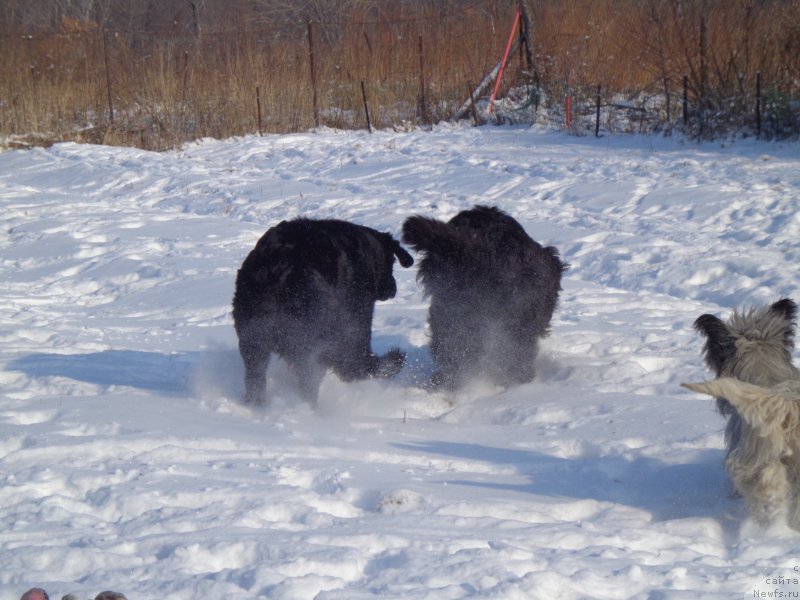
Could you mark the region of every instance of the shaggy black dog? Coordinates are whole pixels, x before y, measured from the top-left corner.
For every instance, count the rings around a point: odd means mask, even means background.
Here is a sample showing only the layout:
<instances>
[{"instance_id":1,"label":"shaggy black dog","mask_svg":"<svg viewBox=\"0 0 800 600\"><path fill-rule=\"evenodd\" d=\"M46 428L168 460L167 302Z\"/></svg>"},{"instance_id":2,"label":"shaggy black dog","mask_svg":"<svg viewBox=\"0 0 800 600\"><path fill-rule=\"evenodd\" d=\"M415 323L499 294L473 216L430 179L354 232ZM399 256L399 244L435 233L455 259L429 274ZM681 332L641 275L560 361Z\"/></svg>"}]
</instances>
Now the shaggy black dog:
<instances>
[{"instance_id":1,"label":"shaggy black dog","mask_svg":"<svg viewBox=\"0 0 800 600\"><path fill-rule=\"evenodd\" d=\"M448 222L414 215L403 224L403 241L422 255L418 276L426 295L430 298L429 321L432 354L439 370L431 380L432 385L456 388L474 378L483 378L504 386L532 381L534 374L534 360L538 351L538 340L548 334L550 321L557 304L562 274L569 266L560 260L556 248L542 246L531 238L514 218L495 207L477 206L458 214Z\"/></svg>"},{"instance_id":2,"label":"shaggy black dog","mask_svg":"<svg viewBox=\"0 0 800 600\"><path fill-rule=\"evenodd\" d=\"M315 220L301 218L282 222L267 231L247 257L238 272L233 303L233 319L245 368L245 401L259 405L266 403L266 371L272 352L284 359L297 378L301 395L312 403L316 402L319 386L328 366L343 380L349 381L374 376L392 376L402 368L406 356L395 348L385 356L376 356L371 349L371 329L375 301L391 299L396 293L396 283L392 273L395 256L404 268L413 265L413 259L390 234L340 220Z\"/></svg>"}]
</instances>

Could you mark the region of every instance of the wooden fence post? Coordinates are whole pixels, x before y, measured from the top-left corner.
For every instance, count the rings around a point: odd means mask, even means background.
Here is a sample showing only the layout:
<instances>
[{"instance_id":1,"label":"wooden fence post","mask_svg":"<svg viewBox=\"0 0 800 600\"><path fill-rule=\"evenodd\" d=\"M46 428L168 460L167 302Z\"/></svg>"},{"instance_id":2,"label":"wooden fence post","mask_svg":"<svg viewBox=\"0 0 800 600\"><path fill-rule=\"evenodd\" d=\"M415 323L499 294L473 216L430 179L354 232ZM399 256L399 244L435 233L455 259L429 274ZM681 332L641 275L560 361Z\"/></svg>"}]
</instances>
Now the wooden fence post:
<instances>
[{"instance_id":1,"label":"wooden fence post","mask_svg":"<svg viewBox=\"0 0 800 600\"><path fill-rule=\"evenodd\" d=\"M107 33L105 29L103 29L102 34L104 58L105 69L106 73L107 95L109 110L109 121L112 126L114 123L114 114L112 90L107 41Z\"/></svg>"},{"instance_id":2,"label":"wooden fence post","mask_svg":"<svg viewBox=\"0 0 800 600\"><path fill-rule=\"evenodd\" d=\"M366 94L364 81L361 79L361 85L362 97L365 111L366 119L368 130L370 134L373 132L371 123Z\"/></svg>"},{"instance_id":3,"label":"wooden fence post","mask_svg":"<svg viewBox=\"0 0 800 600\"><path fill-rule=\"evenodd\" d=\"M684 125L688 125L689 116L688 115L688 75L683 75L683 119Z\"/></svg>"},{"instance_id":4,"label":"wooden fence post","mask_svg":"<svg viewBox=\"0 0 800 600\"><path fill-rule=\"evenodd\" d=\"M467 85L467 90L469 98L472 117L473 119L473 125L476 126L480 125L481 123L477 110L473 93L473 88L472 84L468 82Z\"/></svg>"},{"instance_id":5,"label":"wooden fence post","mask_svg":"<svg viewBox=\"0 0 800 600\"><path fill-rule=\"evenodd\" d=\"M708 27L706 15L706 6L704 0L700 23L699 49L700 53L700 64L699 68L700 72L700 99L701 111L707 110L708 92L709 83L708 78Z\"/></svg>"},{"instance_id":6,"label":"wooden fence post","mask_svg":"<svg viewBox=\"0 0 800 600\"><path fill-rule=\"evenodd\" d=\"M201 34L201 28L199 12L197 2L190 0L188 3L190 6L192 14L193 32L196 42L199 42Z\"/></svg>"},{"instance_id":7,"label":"wooden fence post","mask_svg":"<svg viewBox=\"0 0 800 600\"><path fill-rule=\"evenodd\" d=\"M520 24L521 54L524 54L526 67L528 71L533 71L532 38L531 34L532 26L532 20L525 0L519 0L519 10L521 17Z\"/></svg>"},{"instance_id":8,"label":"wooden fence post","mask_svg":"<svg viewBox=\"0 0 800 600\"><path fill-rule=\"evenodd\" d=\"M596 102L596 119L595 136L599 137L600 120L601 98L601 86L599 83L597 87Z\"/></svg>"},{"instance_id":9,"label":"wooden fence post","mask_svg":"<svg viewBox=\"0 0 800 600\"><path fill-rule=\"evenodd\" d=\"M571 75L567 75L567 83L565 105L565 120L566 128L569 129L572 124L572 84Z\"/></svg>"},{"instance_id":10,"label":"wooden fence post","mask_svg":"<svg viewBox=\"0 0 800 600\"><path fill-rule=\"evenodd\" d=\"M755 108L756 112L756 121L757 137L760 138L762 125L761 108L762 95L761 90L761 72L759 71L756 75L756 104Z\"/></svg>"},{"instance_id":11,"label":"wooden fence post","mask_svg":"<svg viewBox=\"0 0 800 600\"><path fill-rule=\"evenodd\" d=\"M261 93L260 86L257 86L256 89L257 113L257 122L259 136L263 133L262 120L262 110Z\"/></svg>"},{"instance_id":12,"label":"wooden fence post","mask_svg":"<svg viewBox=\"0 0 800 600\"><path fill-rule=\"evenodd\" d=\"M184 51L183 58L183 75L182 79L181 100L183 102L185 102L186 98L187 83L188 77L189 51Z\"/></svg>"},{"instance_id":13,"label":"wooden fence post","mask_svg":"<svg viewBox=\"0 0 800 600\"><path fill-rule=\"evenodd\" d=\"M419 98L419 112L424 124L426 125L430 125L430 120L428 114L425 93L424 66L423 37L420 35L418 39L419 72L420 95Z\"/></svg>"},{"instance_id":14,"label":"wooden fence post","mask_svg":"<svg viewBox=\"0 0 800 600\"><path fill-rule=\"evenodd\" d=\"M699 43L700 59L699 75L700 79L699 102L699 132L701 137L706 136L706 120L710 111L708 65L708 43L707 0L702 0L700 24L700 38Z\"/></svg>"},{"instance_id":15,"label":"wooden fence post","mask_svg":"<svg viewBox=\"0 0 800 600\"><path fill-rule=\"evenodd\" d=\"M320 127L320 122L318 104L317 83L315 57L314 51L313 28L313 23L310 19L308 22L308 33L309 53L312 90L312 102L315 126Z\"/></svg>"}]
</instances>

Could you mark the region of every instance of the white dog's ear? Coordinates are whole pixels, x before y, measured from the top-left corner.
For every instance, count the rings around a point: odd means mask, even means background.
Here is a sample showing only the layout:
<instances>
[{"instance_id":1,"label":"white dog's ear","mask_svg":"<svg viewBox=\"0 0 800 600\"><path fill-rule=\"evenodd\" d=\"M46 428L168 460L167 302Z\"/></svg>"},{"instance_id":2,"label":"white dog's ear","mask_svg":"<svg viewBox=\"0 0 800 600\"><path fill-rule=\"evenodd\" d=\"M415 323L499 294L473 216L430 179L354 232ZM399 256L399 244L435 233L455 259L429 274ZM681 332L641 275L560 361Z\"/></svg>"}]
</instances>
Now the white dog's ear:
<instances>
[{"instance_id":1,"label":"white dog's ear","mask_svg":"<svg viewBox=\"0 0 800 600\"><path fill-rule=\"evenodd\" d=\"M789 324L784 333L784 346L790 351L794 349L795 326L797 315L797 304L792 300L788 298L783 298L770 306L770 312L778 314Z\"/></svg>"},{"instance_id":2,"label":"white dog's ear","mask_svg":"<svg viewBox=\"0 0 800 600\"><path fill-rule=\"evenodd\" d=\"M714 315L704 314L697 318L693 325L697 332L706 337L706 342L703 349L703 353L707 366L718 376L722 373L725 368L736 360L736 340L724 322Z\"/></svg>"},{"instance_id":3,"label":"white dog's ear","mask_svg":"<svg viewBox=\"0 0 800 600\"><path fill-rule=\"evenodd\" d=\"M788 298L784 298L770 305L770 310L779 314L788 321L793 322L795 321L797 314L797 304L792 300Z\"/></svg>"},{"instance_id":4,"label":"white dog's ear","mask_svg":"<svg viewBox=\"0 0 800 600\"><path fill-rule=\"evenodd\" d=\"M694 391L727 399L736 409L743 419L747 422L763 437L778 431L796 430L800 424L800 382L786 382L772 388L766 388L753 385L728 376L710 381L699 383L685 383L680 385Z\"/></svg>"}]
</instances>

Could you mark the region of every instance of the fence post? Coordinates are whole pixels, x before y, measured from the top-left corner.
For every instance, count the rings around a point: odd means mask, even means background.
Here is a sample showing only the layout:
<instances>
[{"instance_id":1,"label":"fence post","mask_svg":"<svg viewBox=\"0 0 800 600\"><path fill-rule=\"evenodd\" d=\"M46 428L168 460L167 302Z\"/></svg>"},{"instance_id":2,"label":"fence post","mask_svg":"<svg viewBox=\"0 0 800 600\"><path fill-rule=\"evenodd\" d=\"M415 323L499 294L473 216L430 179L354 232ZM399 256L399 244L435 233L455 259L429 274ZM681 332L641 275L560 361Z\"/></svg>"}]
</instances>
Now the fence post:
<instances>
[{"instance_id":1,"label":"fence post","mask_svg":"<svg viewBox=\"0 0 800 600\"><path fill-rule=\"evenodd\" d=\"M193 34L195 38L196 42L199 42L201 34L201 29L199 13L197 2L190 0L188 3L190 6L192 14Z\"/></svg>"},{"instance_id":2,"label":"fence post","mask_svg":"<svg viewBox=\"0 0 800 600\"><path fill-rule=\"evenodd\" d=\"M421 34L418 39L419 71L420 96L419 103L419 112L424 124L426 125L430 125L430 120L427 111L427 107L425 95L424 64L423 39Z\"/></svg>"},{"instance_id":3,"label":"fence post","mask_svg":"<svg viewBox=\"0 0 800 600\"><path fill-rule=\"evenodd\" d=\"M262 110L261 95L260 86L257 86L256 89L257 113L257 122L259 136L263 133L262 122Z\"/></svg>"},{"instance_id":4,"label":"fence post","mask_svg":"<svg viewBox=\"0 0 800 600\"><path fill-rule=\"evenodd\" d=\"M601 98L601 86L599 83L597 87L596 104L596 119L595 136L599 137L600 120Z\"/></svg>"},{"instance_id":5,"label":"fence post","mask_svg":"<svg viewBox=\"0 0 800 600\"><path fill-rule=\"evenodd\" d=\"M521 15L520 26L521 50L520 48L521 56L524 54L526 67L529 72L533 70L532 42L531 38L532 20L525 0L519 0L519 5L518 9Z\"/></svg>"},{"instance_id":6,"label":"fence post","mask_svg":"<svg viewBox=\"0 0 800 600\"><path fill-rule=\"evenodd\" d=\"M684 75L683 78L683 119L684 125L688 125L688 75Z\"/></svg>"},{"instance_id":7,"label":"fence post","mask_svg":"<svg viewBox=\"0 0 800 600\"><path fill-rule=\"evenodd\" d=\"M477 126L481 124L480 120L478 115L473 92L473 87L469 81L467 84L467 91L469 96L470 106L474 126Z\"/></svg>"},{"instance_id":8,"label":"fence post","mask_svg":"<svg viewBox=\"0 0 800 600\"><path fill-rule=\"evenodd\" d=\"M365 111L366 119L368 130L371 135L372 131L372 128L368 106L366 93L365 90L365 85L362 79L360 83L361 85L362 97Z\"/></svg>"},{"instance_id":9,"label":"fence post","mask_svg":"<svg viewBox=\"0 0 800 600\"><path fill-rule=\"evenodd\" d=\"M566 115L565 120L567 129L571 128L572 120L572 88L571 75L568 75L567 78L566 103L565 111Z\"/></svg>"},{"instance_id":10,"label":"fence post","mask_svg":"<svg viewBox=\"0 0 800 600\"><path fill-rule=\"evenodd\" d=\"M708 27L706 15L706 5L704 0L700 22L700 36L699 41L700 49L700 102L702 111L707 110L708 90L708 44L707 39L708 35Z\"/></svg>"},{"instance_id":11,"label":"fence post","mask_svg":"<svg viewBox=\"0 0 800 600\"><path fill-rule=\"evenodd\" d=\"M109 109L109 121L112 126L114 123L114 113L112 91L111 79L109 63L109 59L107 45L107 33L105 29L103 29L102 34L103 43L104 61L106 74L107 94Z\"/></svg>"},{"instance_id":12,"label":"fence post","mask_svg":"<svg viewBox=\"0 0 800 600\"><path fill-rule=\"evenodd\" d=\"M320 127L320 122L318 106L317 81L314 49L313 32L313 23L310 19L308 22L308 33L309 53L312 90L312 102L315 126Z\"/></svg>"},{"instance_id":13,"label":"fence post","mask_svg":"<svg viewBox=\"0 0 800 600\"><path fill-rule=\"evenodd\" d=\"M188 75L189 53L188 51L184 51L183 58L183 75L182 79L181 100L183 103L186 99L186 95Z\"/></svg>"},{"instance_id":14,"label":"fence post","mask_svg":"<svg viewBox=\"0 0 800 600\"><path fill-rule=\"evenodd\" d=\"M761 120L761 102L762 98L761 91L761 72L759 71L756 75L756 121L757 137L760 138L762 125Z\"/></svg>"},{"instance_id":15,"label":"fence post","mask_svg":"<svg viewBox=\"0 0 800 600\"><path fill-rule=\"evenodd\" d=\"M699 117L700 137L706 136L706 120L709 113L710 104L709 99L708 58L708 38L707 5L706 0L702 0L702 11L700 23L700 79L699 102Z\"/></svg>"}]
</instances>

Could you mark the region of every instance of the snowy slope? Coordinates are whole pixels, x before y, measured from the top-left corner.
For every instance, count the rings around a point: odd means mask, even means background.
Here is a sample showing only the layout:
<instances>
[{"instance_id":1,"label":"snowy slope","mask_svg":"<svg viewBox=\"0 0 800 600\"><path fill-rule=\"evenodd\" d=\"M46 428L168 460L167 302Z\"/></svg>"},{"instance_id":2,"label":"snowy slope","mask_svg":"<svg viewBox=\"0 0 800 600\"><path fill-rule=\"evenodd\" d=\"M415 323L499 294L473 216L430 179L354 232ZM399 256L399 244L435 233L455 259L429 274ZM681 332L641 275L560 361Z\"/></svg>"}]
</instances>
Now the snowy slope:
<instances>
[{"instance_id":1,"label":"snowy slope","mask_svg":"<svg viewBox=\"0 0 800 600\"><path fill-rule=\"evenodd\" d=\"M746 142L700 145L656 137L580 138L534 129L441 126L428 133L314 131L306 134L203 141L171 153L72 144L0 154L0 263L0 600L12 600L36 584L57 598L69 592L86 599L109 587L133 599L338 599L739 598L780 588L782 578L800 577L800 535L779 526L765 533L749 522L741 500L731 497L723 465L722 421L710 400L678 387L706 375L692 323L704 311L727 317L733 306L759 304L787 296L800 300L800 146ZM422 391L414 383L432 371L425 329L427 307L411 269L396 268L398 296L376 307L374 346L379 351L398 344L409 353L408 365L396 381L345 383L327 376L316 413L293 396L282 363L273 363L269 384L277 398L267 411L240 405L241 370L229 308L237 268L267 226L300 215L348 219L399 235L402 220L415 212L446 219L478 202L497 205L515 216L536 240L557 246L570 264L551 337L544 341L535 383L508 390L475 388L452 397Z\"/></svg>"}]
</instances>

